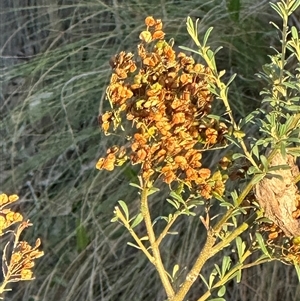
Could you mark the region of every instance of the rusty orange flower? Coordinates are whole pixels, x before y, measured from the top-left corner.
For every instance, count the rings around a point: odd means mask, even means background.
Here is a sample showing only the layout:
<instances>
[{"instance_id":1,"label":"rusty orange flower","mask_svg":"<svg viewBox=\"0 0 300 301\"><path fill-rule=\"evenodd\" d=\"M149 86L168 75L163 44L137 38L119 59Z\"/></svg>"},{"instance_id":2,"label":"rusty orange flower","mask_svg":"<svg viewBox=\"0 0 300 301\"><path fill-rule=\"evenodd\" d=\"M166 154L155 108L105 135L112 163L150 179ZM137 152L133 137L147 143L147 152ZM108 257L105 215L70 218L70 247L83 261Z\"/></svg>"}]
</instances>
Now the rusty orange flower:
<instances>
[{"instance_id":1,"label":"rusty orange flower","mask_svg":"<svg viewBox=\"0 0 300 301\"><path fill-rule=\"evenodd\" d=\"M221 191L222 185L216 184L216 180L211 180L211 175L209 170L204 169L201 162L202 158L201 151L223 141L225 127L209 116L213 97L209 88L212 80L210 68L196 62L192 57L181 52L177 53L173 48L174 42L164 40L163 22L150 16L145 19L146 28L140 34L141 41L137 48L137 57L123 51L113 57L111 64L113 71L110 83L107 89L107 97L112 107L111 111L104 114L101 119L101 126L106 134L109 130L111 121L114 125L114 131L123 121L125 117L131 124L130 130L126 128L129 146L127 155L132 164L140 164L143 179L148 180L156 175L156 177L161 175L164 182L170 185L175 182L187 183L189 188L204 189L203 195L209 197L214 189ZM106 158L101 158L96 165L97 168L111 170L118 164L118 152L115 153L116 158L113 157L113 153L110 149Z\"/></svg>"},{"instance_id":2,"label":"rusty orange flower","mask_svg":"<svg viewBox=\"0 0 300 301\"><path fill-rule=\"evenodd\" d=\"M155 26L157 22L152 16L149 16L145 18L145 22L146 26L150 27Z\"/></svg>"}]
</instances>

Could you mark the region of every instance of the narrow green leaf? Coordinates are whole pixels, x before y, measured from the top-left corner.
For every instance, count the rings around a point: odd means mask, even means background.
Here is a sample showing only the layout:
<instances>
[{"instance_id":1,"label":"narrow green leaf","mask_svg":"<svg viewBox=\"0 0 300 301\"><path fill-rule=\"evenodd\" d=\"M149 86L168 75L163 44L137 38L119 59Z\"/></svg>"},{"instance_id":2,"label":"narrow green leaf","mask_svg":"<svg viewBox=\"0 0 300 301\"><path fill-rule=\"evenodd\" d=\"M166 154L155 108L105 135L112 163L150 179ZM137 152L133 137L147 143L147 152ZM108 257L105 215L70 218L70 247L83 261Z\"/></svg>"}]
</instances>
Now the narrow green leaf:
<instances>
[{"instance_id":1,"label":"narrow green leaf","mask_svg":"<svg viewBox=\"0 0 300 301\"><path fill-rule=\"evenodd\" d=\"M234 208L233 204L232 204L228 202L223 202L219 204L221 205L219 206L229 208Z\"/></svg>"},{"instance_id":2,"label":"narrow green leaf","mask_svg":"<svg viewBox=\"0 0 300 301\"><path fill-rule=\"evenodd\" d=\"M292 26L291 31L292 37L297 40L299 39L297 28L294 26ZM300 3L300 0L299 1Z\"/></svg>"},{"instance_id":3,"label":"narrow green leaf","mask_svg":"<svg viewBox=\"0 0 300 301\"><path fill-rule=\"evenodd\" d=\"M112 218L111 221L111 222L115 222L118 221L118 217L116 216Z\"/></svg>"},{"instance_id":4,"label":"narrow green leaf","mask_svg":"<svg viewBox=\"0 0 300 301\"><path fill-rule=\"evenodd\" d=\"M174 279L176 275L179 270L179 265L177 264L175 265L174 265L172 273L172 279Z\"/></svg>"},{"instance_id":5,"label":"narrow green leaf","mask_svg":"<svg viewBox=\"0 0 300 301\"><path fill-rule=\"evenodd\" d=\"M274 10L278 13L281 18L284 19L284 14L283 13L277 5L271 2L270 1L270 5L273 9Z\"/></svg>"},{"instance_id":6,"label":"narrow green leaf","mask_svg":"<svg viewBox=\"0 0 300 301\"><path fill-rule=\"evenodd\" d=\"M219 79L225 75L226 71L227 70L221 70L219 73Z\"/></svg>"},{"instance_id":7,"label":"narrow green leaf","mask_svg":"<svg viewBox=\"0 0 300 301\"><path fill-rule=\"evenodd\" d=\"M227 87L232 83L235 78L237 74L235 72L230 78L226 85Z\"/></svg>"},{"instance_id":8,"label":"narrow green leaf","mask_svg":"<svg viewBox=\"0 0 300 301\"><path fill-rule=\"evenodd\" d=\"M237 271L236 275L236 279L237 283L240 283L242 275L242 270L241 269Z\"/></svg>"},{"instance_id":9,"label":"narrow green leaf","mask_svg":"<svg viewBox=\"0 0 300 301\"><path fill-rule=\"evenodd\" d=\"M239 262L242 263L242 257L245 251L246 246L244 241L243 243L243 241L239 235L236 239L236 243L238 256L239 258Z\"/></svg>"},{"instance_id":10,"label":"narrow green leaf","mask_svg":"<svg viewBox=\"0 0 300 301\"><path fill-rule=\"evenodd\" d=\"M290 14L294 12L300 5L300 0L296 0L294 4L292 0L290 3L289 9L290 13Z\"/></svg>"},{"instance_id":11,"label":"narrow green leaf","mask_svg":"<svg viewBox=\"0 0 300 301\"><path fill-rule=\"evenodd\" d=\"M221 278L223 278L225 276L226 272L230 267L231 263L231 258L229 256L225 256L223 257L222 266L222 271Z\"/></svg>"},{"instance_id":12,"label":"narrow green leaf","mask_svg":"<svg viewBox=\"0 0 300 301\"><path fill-rule=\"evenodd\" d=\"M213 284L214 281L217 274L217 273L215 270L210 274L209 279L208 286L209 284L209 289L212 288Z\"/></svg>"},{"instance_id":13,"label":"narrow green leaf","mask_svg":"<svg viewBox=\"0 0 300 301\"><path fill-rule=\"evenodd\" d=\"M129 185L137 188L141 190L142 190L142 186L141 188L138 184L134 183L129 183Z\"/></svg>"},{"instance_id":14,"label":"narrow green leaf","mask_svg":"<svg viewBox=\"0 0 300 301\"><path fill-rule=\"evenodd\" d=\"M270 258L271 258L271 257L265 245L264 240L261 234L257 232L256 233L255 232L256 238L261 250L262 250L262 252Z\"/></svg>"},{"instance_id":15,"label":"narrow green leaf","mask_svg":"<svg viewBox=\"0 0 300 301\"><path fill-rule=\"evenodd\" d=\"M139 246L134 244L130 242L127 242L127 245L131 246L138 249L141 249Z\"/></svg>"},{"instance_id":16,"label":"narrow green leaf","mask_svg":"<svg viewBox=\"0 0 300 301\"><path fill-rule=\"evenodd\" d=\"M169 203L178 210L180 206L179 202L175 201L176 200L167 199L168 204Z\"/></svg>"},{"instance_id":17,"label":"narrow green leaf","mask_svg":"<svg viewBox=\"0 0 300 301\"><path fill-rule=\"evenodd\" d=\"M278 25L271 21L269 23L274 26L277 30L281 31L281 30ZM278 49L276 52L278 53ZM272 47L272 49L273 49L273 48Z\"/></svg>"},{"instance_id":18,"label":"narrow green leaf","mask_svg":"<svg viewBox=\"0 0 300 301\"><path fill-rule=\"evenodd\" d=\"M148 191L147 196L149 196L159 191L160 191L160 189L155 187L151 187Z\"/></svg>"},{"instance_id":19,"label":"narrow green leaf","mask_svg":"<svg viewBox=\"0 0 300 301\"><path fill-rule=\"evenodd\" d=\"M199 51L197 51L193 49L183 46L179 46L179 48L187 51L195 53L199 55L200 54Z\"/></svg>"},{"instance_id":20,"label":"narrow green leaf","mask_svg":"<svg viewBox=\"0 0 300 301\"><path fill-rule=\"evenodd\" d=\"M174 190L170 192L170 196L172 197L179 202L186 205L186 203L183 199L180 194L176 193Z\"/></svg>"},{"instance_id":21,"label":"narrow green leaf","mask_svg":"<svg viewBox=\"0 0 300 301\"><path fill-rule=\"evenodd\" d=\"M200 277L208 289L210 289L210 287L206 280L205 280L204 276L200 274Z\"/></svg>"},{"instance_id":22,"label":"narrow green leaf","mask_svg":"<svg viewBox=\"0 0 300 301\"><path fill-rule=\"evenodd\" d=\"M220 278L221 278L221 274L222 275L220 267L216 264L214 264L215 269Z\"/></svg>"},{"instance_id":23,"label":"narrow green leaf","mask_svg":"<svg viewBox=\"0 0 300 301\"><path fill-rule=\"evenodd\" d=\"M77 219L76 222L76 244L77 250L79 253L83 251L87 246L89 244L89 240L86 229L79 219Z\"/></svg>"},{"instance_id":24,"label":"narrow green leaf","mask_svg":"<svg viewBox=\"0 0 300 301\"><path fill-rule=\"evenodd\" d=\"M296 271L298 278L299 284L300 282L300 265L298 264L293 265L295 266Z\"/></svg>"},{"instance_id":25,"label":"narrow green leaf","mask_svg":"<svg viewBox=\"0 0 300 301\"><path fill-rule=\"evenodd\" d=\"M213 29L213 27L209 27L206 32L203 39L203 47L205 47L210 34Z\"/></svg>"},{"instance_id":26,"label":"narrow green leaf","mask_svg":"<svg viewBox=\"0 0 300 301\"><path fill-rule=\"evenodd\" d=\"M224 48L221 46L217 47L218 48L214 51L214 55L215 55L222 49Z\"/></svg>"},{"instance_id":27,"label":"narrow green leaf","mask_svg":"<svg viewBox=\"0 0 300 301\"><path fill-rule=\"evenodd\" d=\"M207 55L212 66L211 66L213 71L217 70L215 62L214 53L211 49L208 49L207 51ZM208 61L207 63L209 63Z\"/></svg>"},{"instance_id":28,"label":"narrow green leaf","mask_svg":"<svg viewBox=\"0 0 300 301\"><path fill-rule=\"evenodd\" d=\"M244 154L240 153L236 153L232 155L232 159L235 160L239 159L240 158L246 158L246 156Z\"/></svg>"},{"instance_id":29,"label":"narrow green leaf","mask_svg":"<svg viewBox=\"0 0 300 301\"><path fill-rule=\"evenodd\" d=\"M264 168L264 171L267 172L268 170L268 166L269 164L267 158L263 155L261 155L260 158L260 160Z\"/></svg>"},{"instance_id":30,"label":"narrow green leaf","mask_svg":"<svg viewBox=\"0 0 300 301\"><path fill-rule=\"evenodd\" d=\"M129 213L128 208L125 202L121 200L117 202L119 203L119 204L123 210L123 211L125 214L126 220L129 221Z\"/></svg>"},{"instance_id":31,"label":"narrow green leaf","mask_svg":"<svg viewBox=\"0 0 300 301\"><path fill-rule=\"evenodd\" d=\"M226 286L222 286L218 291L217 293L218 297L223 297L225 295L226 291Z\"/></svg>"},{"instance_id":32,"label":"narrow green leaf","mask_svg":"<svg viewBox=\"0 0 300 301\"><path fill-rule=\"evenodd\" d=\"M252 184L255 185L256 184L265 177L265 174L261 173L263 174L257 174L253 179L253 180Z\"/></svg>"},{"instance_id":33,"label":"narrow green leaf","mask_svg":"<svg viewBox=\"0 0 300 301\"><path fill-rule=\"evenodd\" d=\"M286 145L283 143L281 143L280 150L281 154L285 159L286 155Z\"/></svg>"},{"instance_id":34,"label":"narrow green leaf","mask_svg":"<svg viewBox=\"0 0 300 301\"><path fill-rule=\"evenodd\" d=\"M141 213L139 213L135 218L131 226L131 228L133 228L137 226L143 219L143 217Z\"/></svg>"}]
</instances>

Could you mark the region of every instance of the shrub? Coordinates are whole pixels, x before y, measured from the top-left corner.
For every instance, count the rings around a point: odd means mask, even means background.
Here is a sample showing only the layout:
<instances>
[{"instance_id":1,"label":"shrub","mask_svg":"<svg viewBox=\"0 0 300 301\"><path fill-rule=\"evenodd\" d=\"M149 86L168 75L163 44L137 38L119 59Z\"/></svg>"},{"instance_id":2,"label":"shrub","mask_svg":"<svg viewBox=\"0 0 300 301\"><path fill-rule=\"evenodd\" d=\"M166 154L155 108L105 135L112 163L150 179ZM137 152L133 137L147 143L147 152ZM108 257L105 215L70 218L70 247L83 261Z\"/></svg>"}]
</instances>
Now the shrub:
<instances>
[{"instance_id":1,"label":"shrub","mask_svg":"<svg viewBox=\"0 0 300 301\"><path fill-rule=\"evenodd\" d=\"M187 30L197 47L197 51L184 47L180 48L200 55L200 62L183 52L176 52L173 47L173 40L165 41L162 21L149 16L145 20L146 29L139 35L141 42L137 48L137 58L133 53L121 52L111 60L113 73L106 91L111 109L98 117L102 129L107 136L113 131L125 139L125 143L108 147L107 154L98 161L96 168L111 171L117 166L138 165L136 179L131 185L137 188L140 200L139 212L133 214L124 201L119 201L119 206L115 207L113 222L119 222L127 228L136 243L128 243L143 252L156 269L169 301L179 301L185 299L194 283L200 279L206 287L205 291L199 294L199 301L206 300L211 297L221 301L226 293L226 284L233 279L240 282L243 269L274 260L294 265L300 277L300 250L299 238L300 196L298 186L300 175L296 160L299 156L300 110L300 42L296 27L288 28L288 18L300 5L300 1L282 1L271 5L283 20L282 31L277 25L273 24L282 34L282 49L270 57L270 63L264 66L258 77L265 82L265 87L261 92L262 106L240 120L235 120L228 97L229 87L236 75L231 76L227 82L223 81L225 71L218 71L214 57L220 49L212 50L207 44L212 27L205 34L202 43L198 38L197 22L193 22L191 18L187 18ZM186 272L175 261L173 267L166 267L162 256L163 242L173 233L169 230L181 216L196 216L200 209L200 218L204 226L206 239L193 266ZM165 215L152 217L149 203L165 187L170 190L166 205L168 211ZM215 263L208 278L203 276L204 265L217 254L225 251L221 263ZM203 158L220 156L215 165L208 167ZM143 222L146 232L140 235L138 229ZM156 225L160 219L166 224L161 228Z\"/></svg>"}]
</instances>

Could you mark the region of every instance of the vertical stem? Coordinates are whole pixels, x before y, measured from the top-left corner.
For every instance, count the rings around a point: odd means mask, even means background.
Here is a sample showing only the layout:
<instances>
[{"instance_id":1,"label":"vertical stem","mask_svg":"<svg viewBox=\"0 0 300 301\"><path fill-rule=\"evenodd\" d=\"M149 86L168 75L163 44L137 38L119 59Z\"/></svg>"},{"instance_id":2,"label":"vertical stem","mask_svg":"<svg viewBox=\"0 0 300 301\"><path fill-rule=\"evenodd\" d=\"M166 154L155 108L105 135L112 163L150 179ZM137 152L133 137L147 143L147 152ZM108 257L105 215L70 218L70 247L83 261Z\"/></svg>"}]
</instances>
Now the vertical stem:
<instances>
[{"instance_id":1,"label":"vertical stem","mask_svg":"<svg viewBox=\"0 0 300 301\"><path fill-rule=\"evenodd\" d=\"M282 38L282 42L281 57L280 76L279 81L280 79L280 84L282 83L283 79L283 73L285 64L286 48L287 33L288 25L288 9L286 12L286 17L283 17L283 21ZM289 0L286 1L286 6L290 5L289 4Z\"/></svg>"},{"instance_id":2,"label":"vertical stem","mask_svg":"<svg viewBox=\"0 0 300 301\"><path fill-rule=\"evenodd\" d=\"M209 230L206 242L197 259L194 265L186 277L186 279L182 285L180 289L173 299L170 300L175 301L183 301L186 295L189 291L194 282L198 279L200 271L206 262L211 256L212 258L211 250L216 240L216 236L215 238Z\"/></svg>"},{"instance_id":3,"label":"vertical stem","mask_svg":"<svg viewBox=\"0 0 300 301\"><path fill-rule=\"evenodd\" d=\"M148 203L148 199L147 197L148 193L147 182L145 182L143 186L143 188L141 196L141 212L143 216L149 240L151 246L154 259L153 265L154 264L162 282L164 288L166 292L168 299L172 300L175 294L172 286L164 267L161 257L159 248L157 243L156 240L151 219Z\"/></svg>"}]
</instances>

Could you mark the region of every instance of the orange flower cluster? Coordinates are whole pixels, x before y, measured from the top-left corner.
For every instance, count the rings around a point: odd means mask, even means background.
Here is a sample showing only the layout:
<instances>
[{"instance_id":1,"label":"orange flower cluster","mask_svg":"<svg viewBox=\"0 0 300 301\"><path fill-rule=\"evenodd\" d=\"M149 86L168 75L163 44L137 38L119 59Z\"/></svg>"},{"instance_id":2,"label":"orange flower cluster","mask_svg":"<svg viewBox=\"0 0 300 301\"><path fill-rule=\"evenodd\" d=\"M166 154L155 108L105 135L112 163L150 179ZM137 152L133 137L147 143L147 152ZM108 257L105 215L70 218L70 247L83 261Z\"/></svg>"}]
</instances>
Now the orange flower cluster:
<instances>
[{"instance_id":1,"label":"orange flower cluster","mask_svg":"<svg viewBox=\"0 0 300 301\"><path fill-rule=\"evenodd\" d=\"M114 71L107 89L107 96L113 109L99 116L102 129L107 135L112 125L115 131L125 118L131 122L134 128L134 132L130 138L130 150L126 150L125 147L109 149L106 157L99 160L96 166L99 169L113 170L115 165L120 165L129 158L132 164L141 164L141 174L144 180L148 181L155 175L160 175L166 183L170 184L175 181L180 181L190 187L196 187L205 198L210 198L213 191L223 195L224 185L221 174L217 173L212 176L210 170L202 166L202 152L217 145L221 145L225 143L224 135L227 131L227 125L209 116L213 96L209 89L209 82L212 82L211 69L195 62L193 58L181 52L176 54L173 48L173 42L165 42L161 20L156 20L152 17L146 17L145 22L147 29L140 34L141 42L138 46L138 59L134 60L134 54L122 51L111 60L111 65Z\"/></svg>"},{"instance_id":2,"label":"orange flower cluster","mask_svg":"<svg viewBox=\"0 0 300 301\"><path fill-rule=\"evenodd\" d=\"M5 264L4 269L5 272L4 277L9 278L9 282L15 282L21 280L30 280L34 279L33 274L31 270L34 266L34 260L44 255L43 251L39 251L38 249L41 244L40 239L37 239L34 247L32 247L25 241L20 241L17 245L12 254L10 260L9 265ZM23 229L31 225L27 222L23 222L18 231L22 231L21 228Z\"/></svg>"},{"instance_id":3,"label":"orange flower cluster","mask_svg":"<svg viewBox=\"0 0 300 301\"><path fill-rule=\"evenodd\" d=\"M2 268L4 280L0 286L0 296L6 289L6 285L11 282L15 282L23 280L33 280L33 274L31 270L34 265L34 260L44 255L44 252L37 250L41 244L40 239L37 239L35 247L31 247L26 241L20 241L20 236L24 229L32 225L27 221L23 221L23 217L20 213L14 212L6 207L18 200L18 195L12 195L0 194L0 236L2 236L8 232L7 228L16 223L21 222L16 230L8 230L14 233L14 239L11 256L7 256L8 251L7 250L10 243L7 243L3 251L2 260Z\"/></svg>"},{"instance_id":4,"label":"orange flower cluster","mask_svg":"<svg viewBox=\"0 0 300 301\"><path fill-rule=\"evenodd\" d=\"M277 258L280 260L290 264L300 264L300 237L291 238L286 236L279 226L274 223L271 224L263 222L260 226L259 231L268 235L268 237L266 240L266 245L269 251L273 258Z\"/></svg>"},{"instance_id":5,"label":"orange flower cluster","mask_svg":"<svg viewBox=\"0 0 300 301\"><path fill-rule=\"evenodd\" d=\"M5 207L18 200L18 196L16 195L12 195L8 196L5 194L0 194L0 235L1 237L4 233L5 229L9 228L12 225L23 220L23 218L21 214L16 212L11 211L11 209L6 209Z\"/></svg>"}]
</instances>

